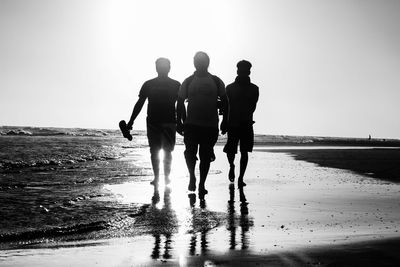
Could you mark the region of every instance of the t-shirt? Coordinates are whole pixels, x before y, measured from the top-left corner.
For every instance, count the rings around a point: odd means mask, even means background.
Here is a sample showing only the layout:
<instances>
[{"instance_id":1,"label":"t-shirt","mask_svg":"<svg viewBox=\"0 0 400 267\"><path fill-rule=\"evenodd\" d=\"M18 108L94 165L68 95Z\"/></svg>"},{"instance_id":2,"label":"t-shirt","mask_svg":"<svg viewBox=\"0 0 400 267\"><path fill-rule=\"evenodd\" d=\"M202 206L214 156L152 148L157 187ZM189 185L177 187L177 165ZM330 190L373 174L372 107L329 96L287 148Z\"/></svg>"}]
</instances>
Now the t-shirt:
<instances>
[{"instance_id":1,"label":"t-shirt","mask_svg":"<svg viewBox=\"0 0 400 267\"><path fill-rule=\"evenodd\" d=\"M228 124L229 126L252 125L253 121L253 113L256 107L259 95L259 88L255 85L249 82L245 83L240 83L236 81L234 83L230 84L226 87L226 90L229 101L229 108L230 106Z\"/></svg>"},{"instance_id":2,"label":"t-shirt","mask_svg":"<svg viewBox=\"0 0 400 267\"><path fill-rule=\"evenodd\" d=\"M176 123L176 114L175 103L177 99L180 84L179 82L168 77L162 78L158 77L145 82L142 87L140 91L139 96L141 98L143 97L148 98L147 121L155 123Z\"/></svg>"},{"instance_id":3,"label":"t-shirt","mask_svg":"<svg viewBox=\"0 0 400 267\"><path fill-rule=\"evenodd\" d=\"M179 97L188 100L187 111L187 116L184 124L188 124L206 127L218 128L217 98L226 95L225 86L220 78L214 79L212 75L208 74L207 76L201 77L194 75L193 78L186 78L179 91ZM219 85L216 84L216 80L218 81Z\"/></svg>"}]
</instances>

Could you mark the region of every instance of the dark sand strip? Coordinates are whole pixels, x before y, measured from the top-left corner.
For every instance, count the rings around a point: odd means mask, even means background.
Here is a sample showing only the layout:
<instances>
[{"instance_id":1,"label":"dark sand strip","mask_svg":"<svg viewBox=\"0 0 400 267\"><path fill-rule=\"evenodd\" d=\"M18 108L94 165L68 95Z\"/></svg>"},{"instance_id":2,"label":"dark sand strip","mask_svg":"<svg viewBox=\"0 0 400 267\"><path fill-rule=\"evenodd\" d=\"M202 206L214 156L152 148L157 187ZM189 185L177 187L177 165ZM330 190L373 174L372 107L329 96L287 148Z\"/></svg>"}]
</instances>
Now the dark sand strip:
<instances>
[{"instance_id":1,"label":"dark sand strip","mask_svg":"<svg viewBox=\"0 0 400 267\"><path fill-rule=\"evenodd\" d=\"M334 246L329 246L297 250L292 250L289 252L283 252L267 254L259 254L247 253L243 251L235 251L222 255L203 255L186 258L186 266L244 266L248 267L253 266L368 266L400 266L400 255L397 250L400 246L400 239L386 239L388 240L372 241L346 244ZM180 266L178 261L153 261L150 266Z\"/></svg>"},{"instance_id":2,"label":"dark sand strip","mask_svg":"<svg viewBox=\"0 0 400 267\"><path fill-rule=\"evenodd\" d=\"M391 149L387 148L361 149L312 149L314 148L306 149L257 149L256 147L255 151L264 151L280 153L289 153L297 160L305 161L317 164L320 166L350 170L363 175L367 175L374 178L397 183L400 183L400 148L395 148Z\"/></svg>"}]
</instances>

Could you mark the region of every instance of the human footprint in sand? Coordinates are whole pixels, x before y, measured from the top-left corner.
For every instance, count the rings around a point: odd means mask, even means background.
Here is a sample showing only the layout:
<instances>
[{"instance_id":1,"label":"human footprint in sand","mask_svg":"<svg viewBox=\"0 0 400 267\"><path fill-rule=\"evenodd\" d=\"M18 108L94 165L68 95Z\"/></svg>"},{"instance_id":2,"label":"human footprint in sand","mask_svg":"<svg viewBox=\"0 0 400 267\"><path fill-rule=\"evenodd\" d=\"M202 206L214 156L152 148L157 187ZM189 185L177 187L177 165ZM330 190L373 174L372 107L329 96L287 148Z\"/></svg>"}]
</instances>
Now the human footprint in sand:
<instances>
[{"instance_id":1,"label":"human footprint in sand","mask_svg":"<svg viewBox=\"0 0 400 267\"><path fill-rule=\"evenodd\" d=\"M168 77L170 69L170 61L166 58L158 58L156 61L156 70L159 77L146 81L143 85L139 94L139 98L135 105L130 119L127 125L128 129L132 129L134 121L140 112L147 98L148 99L147 118L147 132L148 142L150 147L151 161L154 174L154 180L150 183L158 186L159 178L159 167L160 163L159 154L160 150L164 149L164 157L163 161L164 165L165 184L170 184L170 179L169 177L171 169L172 153L175 145L176 135L176 113L175 102L176 104L180 83Z\"/></svg>"},{"instance_id":2,"label":"human footprint in sand","mask_svg":"<svg viewBox=\"0 0 400 267\"><path fill-rule=\"evenodd\" d=\"M213 148L218 138L218 99L220 99L222 108L223 118L221 125L221 132L226 133L226 121L228 114L228 106L225 86L221 79L216 76L209 73L208 68L210 60L207 54L203 52L197 52L194 58L194 65L196 70L193 75L184 80L180 89L179 94L177 108L177 121L178 133L184 134L185 151L184 153L188 170L190 175L190 180L188 188L189 191L196 191L196 185L195 169L197 158L197 153L199 150L200 164L200 178L198 191L200 200L209 192L205 188L205 183L211 163L215 158L214 152ZM187 110L187 114L184 103L185 99L188 101Z\"/></svg>"},{"instance_id":3,"label":"human footprint in sand","mask_svg":"<svg viewBox=\"0 0 400 267\"><path fill-rule=\"evenodd\" d=\"M248 152L252 152L254 143L253 118L253 114L255 110L259 95L259 88L254 84L250 82L250 70L252 66L250 62L245 60L243 60L237 63L237 76L234 82L226 87L226 91L229 101L228 135L226 146L224 146L224 151L227 155L228 160L230 167L228 177L231 182L234 182L235 178L235 167L234 163L236 151L240 140L240 150L241 154L240 163L240 171L238 179L238 187L240 188L246 185L243 180L248 161Z\"/></svg>"}]
</instances>

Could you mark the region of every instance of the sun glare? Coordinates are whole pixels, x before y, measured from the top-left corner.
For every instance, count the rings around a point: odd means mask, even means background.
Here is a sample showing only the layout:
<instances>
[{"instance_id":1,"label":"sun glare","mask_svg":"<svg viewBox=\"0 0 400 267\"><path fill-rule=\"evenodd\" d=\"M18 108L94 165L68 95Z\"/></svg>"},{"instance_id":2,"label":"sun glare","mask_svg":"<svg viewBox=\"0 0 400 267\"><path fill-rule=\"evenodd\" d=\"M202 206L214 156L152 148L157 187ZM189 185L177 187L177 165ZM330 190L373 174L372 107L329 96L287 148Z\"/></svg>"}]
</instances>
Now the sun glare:
<instances>
[{"instance_id":1,"label":"sun glare","mask_svg":"<svg viewBox=\"0 0 400 267\"><path fill-rule=\"evenodd\" d=\"M231 16L233 5L223 1L183 1L179 0L167 1L110 1L104 6L103 11L106 15L104 19L102 28L106 46L115 53L113 57L127 62L133 59L142 69L135 70L137 77L148 77L148 69L144 71L142 66L152 66L157 57L167 57L172 61L170 76L179 80L183 79L193 71L192 59L195 51L207 51L213 59L217 54L222 57L218 51L224 51L224 54L229 54L229 46L222 42L228 36L234 36L231 27L227 27L228 20L226 16ZM121 51L125 51L125 55L121 56ZM226 12L216 12L219 10L226 10Z\"/></svg>"}]
</instances>

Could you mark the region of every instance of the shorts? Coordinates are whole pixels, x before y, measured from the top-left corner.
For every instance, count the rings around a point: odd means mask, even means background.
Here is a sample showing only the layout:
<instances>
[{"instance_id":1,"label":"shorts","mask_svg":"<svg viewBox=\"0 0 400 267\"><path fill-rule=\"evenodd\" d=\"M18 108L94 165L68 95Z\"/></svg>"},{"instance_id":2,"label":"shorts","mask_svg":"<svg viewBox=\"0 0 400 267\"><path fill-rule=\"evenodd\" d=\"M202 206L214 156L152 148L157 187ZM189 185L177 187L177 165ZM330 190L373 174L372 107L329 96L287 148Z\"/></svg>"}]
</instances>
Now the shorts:
<instances>
[{"instance_id":1,"label":"shorts","mask_svg":"<svg viewBox=\"0 0 400 267\"><path fill-rule=\"evenodd\" d=\"M162 149L166 151L173 151L175 146L176 138L176 123L157 123L147 122L147 134L150 151L158 151Z\"/></svg>"},{"instance_id":2,"label":"shorts","mask_svg":"<svg viewBox=\"0 0 400 267\"><path fill-rule=\"evenodd\" d=\"M251 125L243 125L245 126L232 127L228 128L228 132L227 133L228 137L226 145L224 147L223 151L226 153L232 154L236 154L239 141L240 141L240 151L243 152L252 152L254 144L254 135L253 126Z\"/></svg>"},{"instance_id":3,"label":"shorts","mask_svg":"<svg viewBox=\"0 0 400 267\"><path fill-rule=\"evenodd\" d=\"M206 127L199 126L193 125L184 125L184 132L185 154L185 158L188 159L197 160L197 152L199 149L199 156L201 161L210 162L215 160L214 147L217 141L218 137L218 128Z\"/></svg>"}]
</instances>

